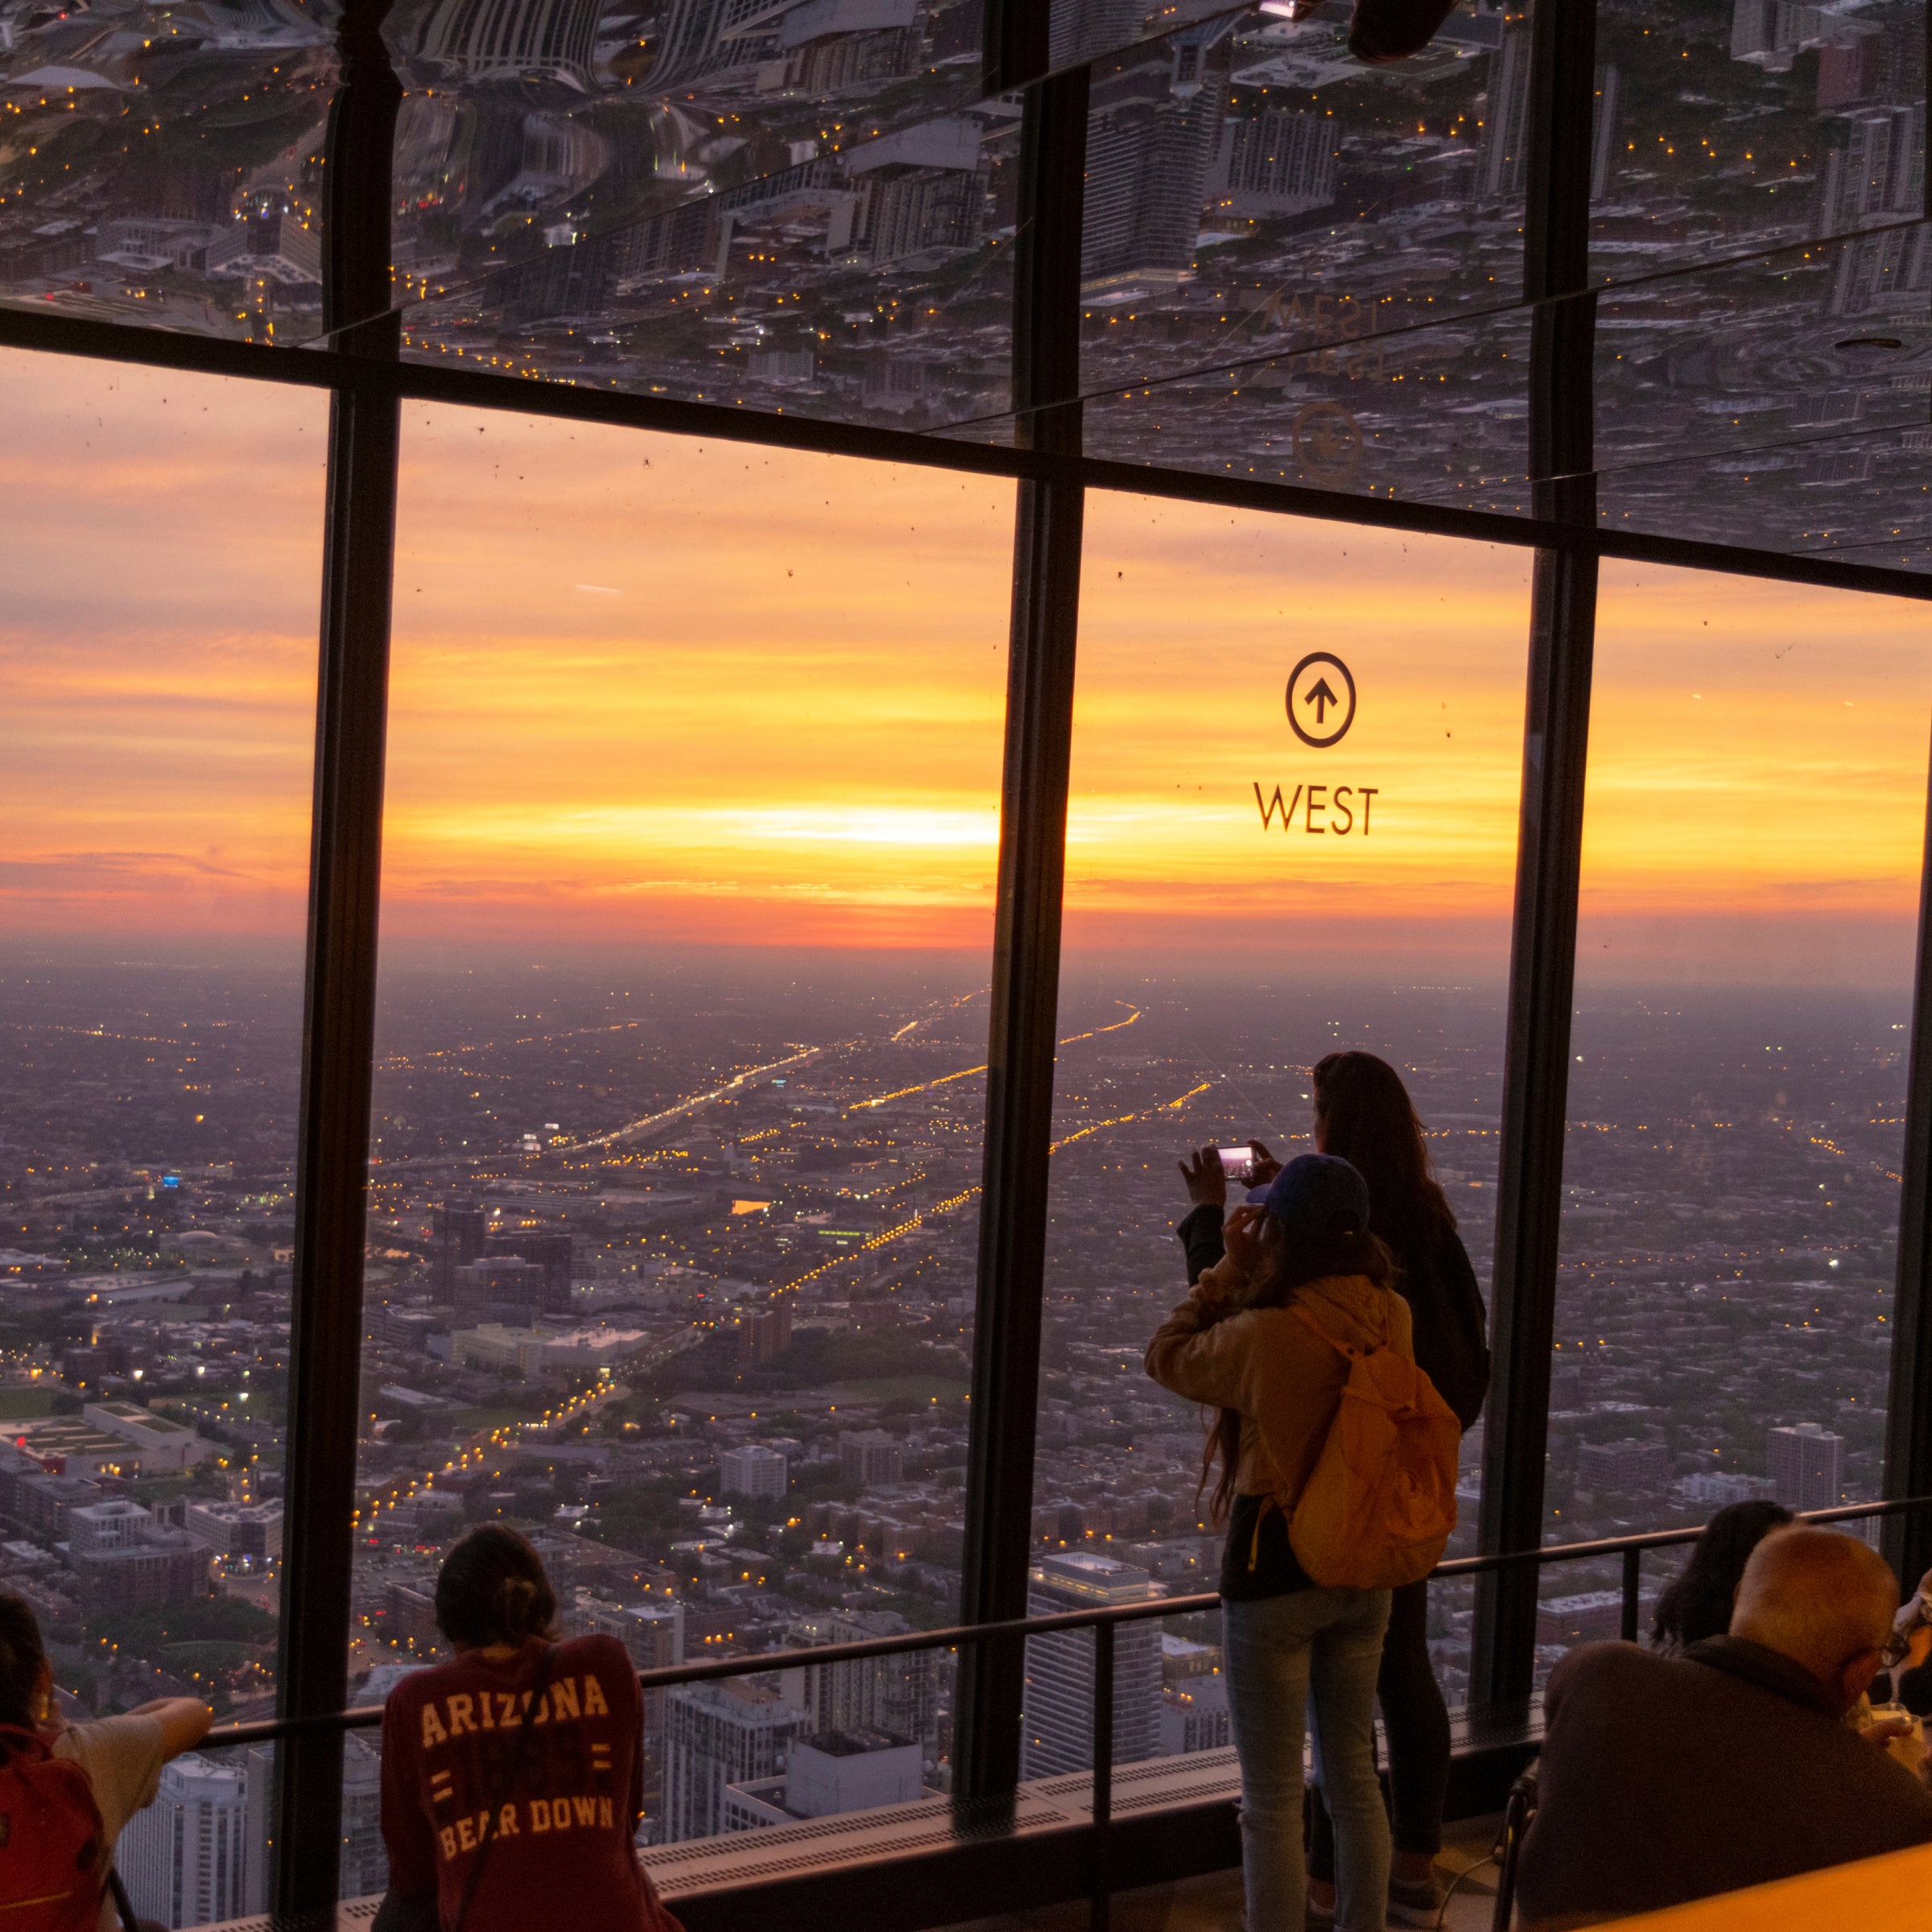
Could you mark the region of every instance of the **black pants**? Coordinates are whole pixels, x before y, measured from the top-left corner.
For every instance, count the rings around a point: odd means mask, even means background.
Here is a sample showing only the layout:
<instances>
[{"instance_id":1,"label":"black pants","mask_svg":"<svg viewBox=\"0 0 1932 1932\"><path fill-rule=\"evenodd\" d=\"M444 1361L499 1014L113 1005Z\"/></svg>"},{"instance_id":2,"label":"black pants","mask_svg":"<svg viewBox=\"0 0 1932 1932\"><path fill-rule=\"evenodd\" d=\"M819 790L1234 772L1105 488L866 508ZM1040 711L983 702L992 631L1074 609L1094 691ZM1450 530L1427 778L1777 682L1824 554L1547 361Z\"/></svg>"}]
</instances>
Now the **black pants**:
<instances>
[{"instance_id":1,"label":"black pants","mask_svg":"<svg viewBox=\"0 0 1932 1932\"><path fill-rule=\"evenodd\" d=\"M1377 1693L1386 1741L1393 1846L1397 1852L1435 1855L1441 1851L1441 1831L1451 1762L1451 1731L1447 1712L1427 1651L1427 1584L1426 1580L1394 1590L1378 1676ZM1335 1868L1332 1828L1318 1786L1311 1796L1309 1876L1323 1882L1332 1881Z\"/></svg>"}]
</instances>

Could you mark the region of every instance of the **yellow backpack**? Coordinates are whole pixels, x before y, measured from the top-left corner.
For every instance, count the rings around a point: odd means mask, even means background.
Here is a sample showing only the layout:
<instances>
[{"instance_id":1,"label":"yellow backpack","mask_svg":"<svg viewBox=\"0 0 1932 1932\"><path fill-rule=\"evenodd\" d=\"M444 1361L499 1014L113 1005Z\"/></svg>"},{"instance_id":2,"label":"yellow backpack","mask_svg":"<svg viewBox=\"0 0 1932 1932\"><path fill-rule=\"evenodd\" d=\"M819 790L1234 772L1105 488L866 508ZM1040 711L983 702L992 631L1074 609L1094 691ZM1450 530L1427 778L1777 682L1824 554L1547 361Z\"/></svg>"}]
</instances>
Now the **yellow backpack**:
<instances>
[{"instance_id":1,"label":"yellow backpack","mask_svg":"<svg viewBox=\"0 0 1932 1932\"><path fill-rule=\"evenodd\" d=\"M1350 1362L1349 1376L1314 1470L1289 1515L1288 1537L1296 1558L1315 1583L1326 1587L1381 1588L1399 1587L1425 1578L1439 1559L1455 1525L1460 1423L1423 1370L1390 1347L1364 1351L1335 1340L1300 1303L1291 1311Z\"/></svg>"}]
</instances>

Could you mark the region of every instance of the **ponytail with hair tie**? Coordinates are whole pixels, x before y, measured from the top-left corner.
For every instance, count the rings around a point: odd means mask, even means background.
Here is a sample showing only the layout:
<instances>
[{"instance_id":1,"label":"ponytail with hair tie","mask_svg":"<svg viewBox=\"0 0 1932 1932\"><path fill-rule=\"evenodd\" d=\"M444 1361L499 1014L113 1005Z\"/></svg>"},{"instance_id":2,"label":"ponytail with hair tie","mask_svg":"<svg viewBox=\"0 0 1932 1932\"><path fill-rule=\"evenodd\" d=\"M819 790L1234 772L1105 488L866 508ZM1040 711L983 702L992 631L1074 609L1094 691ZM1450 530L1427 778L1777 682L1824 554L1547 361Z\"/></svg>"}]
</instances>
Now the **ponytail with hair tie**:
<instances>
[{"instance_id":1,"label":"ponytail with hair tie","mask_svg":"<svg viewBox=\"0 0 1932 1932\"><path fill-rule=\"evenodd\" d=\"M539 1554L525 1538L505 1525L488 1523L469 1533L445 1556L436 1583L436 1612L439 1629L456 1649L485 1648L501 1643L520 1647L534 1637L549 1637L559 1606Z\"/></svg>"},{"instance_id":2,"label":"ponytail with hair tie","mask_svg":"<svg viewBox=\"0 0 1932 1932\"><path fill-rule=\"evenodd\" d=\"M518 1643L539 1632L548 1620L537 1612L538 1587L527 1577L512 1575L503 1579L498 1591L500 1626L506 1639Z\"/></svg>"}]
</instances>

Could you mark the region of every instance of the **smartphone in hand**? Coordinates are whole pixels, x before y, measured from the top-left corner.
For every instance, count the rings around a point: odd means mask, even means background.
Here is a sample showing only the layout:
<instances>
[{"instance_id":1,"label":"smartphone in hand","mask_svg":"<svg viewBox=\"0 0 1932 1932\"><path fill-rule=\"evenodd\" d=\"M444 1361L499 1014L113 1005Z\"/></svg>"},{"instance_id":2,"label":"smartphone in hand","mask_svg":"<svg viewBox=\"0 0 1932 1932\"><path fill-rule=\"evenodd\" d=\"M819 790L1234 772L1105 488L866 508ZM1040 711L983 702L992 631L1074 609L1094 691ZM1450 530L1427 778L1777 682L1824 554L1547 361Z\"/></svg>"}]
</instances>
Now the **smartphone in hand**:
<instances>
[{"instance_id":1,"label":"smartphone in hand","mask_svg":"<svg viewBox=\"0 0 1932 1932\"><path fill-rule=\"evenodd\" d=\"M1239 1146L1223 1147L1217 1150L1224 1175L1229 1183L1245 1187L1251 1186L1254 1179L1254 1157L1251 1146L1243 1145Z\"/></svg>"}]
</instances>

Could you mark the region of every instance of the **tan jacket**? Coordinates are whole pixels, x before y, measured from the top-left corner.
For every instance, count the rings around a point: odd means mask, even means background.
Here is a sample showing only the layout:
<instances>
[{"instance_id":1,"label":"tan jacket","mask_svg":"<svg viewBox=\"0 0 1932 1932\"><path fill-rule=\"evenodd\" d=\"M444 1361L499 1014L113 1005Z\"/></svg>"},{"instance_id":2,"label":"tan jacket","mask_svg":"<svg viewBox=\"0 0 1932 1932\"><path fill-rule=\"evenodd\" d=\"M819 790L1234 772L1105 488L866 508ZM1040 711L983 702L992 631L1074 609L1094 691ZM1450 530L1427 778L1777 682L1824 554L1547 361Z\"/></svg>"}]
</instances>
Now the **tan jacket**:
<instances>
[{"instance_id":1,"label":"tan jacket","mask_svg":"<svg viewBox=\"0 0 1932 1932\"><path fill-rule=\"evenodd\" d=\"M1215 1319L1219 1309L1213 1301L1191 1295L1157 1331L1146 1352L1146 1372L1162 1386L1189 1400L1241 1412L1242 1426L1236 1493L1269 1495L1290 1509L1308 1481L1338 1408L1350 1366L1340 1351L1323 1341L1289 1307L1249 1310ZM1410 1310L1401 1295L1359 1276L1323 1278L1302 1286L1294 1297L1330 1336L1360 1348L1391 1347L1413 1360Z\"/></svg>"}]
</instances>

